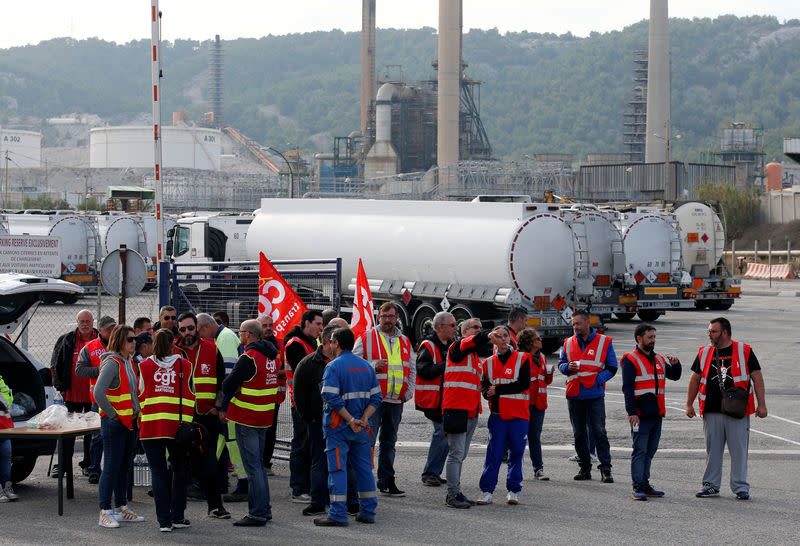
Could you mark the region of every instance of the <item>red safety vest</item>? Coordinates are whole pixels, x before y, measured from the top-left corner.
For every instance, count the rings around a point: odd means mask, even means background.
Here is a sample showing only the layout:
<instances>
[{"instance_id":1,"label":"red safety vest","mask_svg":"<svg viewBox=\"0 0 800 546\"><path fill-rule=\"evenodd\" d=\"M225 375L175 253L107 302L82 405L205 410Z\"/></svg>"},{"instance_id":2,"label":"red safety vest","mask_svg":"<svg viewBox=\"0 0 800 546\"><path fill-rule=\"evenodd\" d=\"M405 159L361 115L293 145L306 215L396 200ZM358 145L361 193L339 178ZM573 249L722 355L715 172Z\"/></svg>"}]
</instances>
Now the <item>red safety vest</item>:
<instances>
[{"instance_id":1,"label":"red safety vest","mask_svg":"<svg viewBox=\"0 0 800 546\"><path fill-rule=\"evenodd\" d=\"M373 328L361 334L361 339L363 347L363 357L375 366L375 361L386 358L389 362L382 372L375 372L380 385L383 398L403 400L407 390L410 376L410 366L411 344L408 338L404 334L399 336L402 366L402 371L392 369L392 363L385 346L388 342L380 332L378 328ZM398 394L396 388L396 382L400 373L402 373L402 385ZM392 384L394 388L389 392L389 374L393 374Z\"/></svg>"},{"instance_id":2,"label":"red safety vest","mask_svg":"<svg viewBox=\"0 0 800 546\"><path fill-rule=\"evenodd\" d=\"M185 351L186 357L192 364L192 373L195 390L196 408L197 413L204 414L214 407L218 391L220 388L217 384L217 348L214 340L201 338L198 345L192 350L176 344L175 354L180 354Z\"/></svg>"},{"instance_id":3,"label":"red safety vest","mask_svg":"<svg viewBox=\"0 0 800 546\"><path fill-rule=\"evenodd\" d=\"M188 360L180 358L169 368L163 368L157 365L151 357L140 363L140 375L144 384L144 390L140 395L141 412L139 438L143 439L166 438L174 438L179 424L179 418L184 422L192 422L194 413L195 397L190 388L191 364ZM182 387L180 376L183 372Z\"/></svg>"},{"instance_id":4,"label":"red safety vest","mask_svg":"<svg viewBox=\"0 0 800 546\"><path fill-rule=\"evenodd\" d=\"M295 405L293 394L293 371L285 356L286 349L293 343L299 343L303 348L305 352L305 356L312 354L315 350L308 343L296 336L285 343L283 354L284 355L283 362L284 360L283 368L285 371L285 381L289 391L291 406Z\"/></svg>"},{"instance_id":5,"label":"red safety vest","mask_svg":"<svg viewBox=\"0 0 800 546\"><path fill-rule=\"evenodd\" d=\"M87 351L89 355L91 364L94 367L100 367L100 357L107 351L99 335L96 338L87 343L84 347ZM96 403L94 393L94 389L97 381L97 377L89 378L90 400L91 398L92 403Z\"/></svg>"},{"instance_id":6,"label":"red safety vest","mask_svg":"<svg viewBox=\"0 0 800 546\"><path fill-rule=\"evenodd\" d=\"M500 358L495 354L483 361L483 370L484 376L490 379L492 385L502 385L516 382L519 378L520 370L524 361L528 357L527 353L519 352L514 349L504 365ZM522 393L499 395L498 413L501 419L508 420L517 418L528 420L529 416L530 388Z\"/></svg>"},{"instance_id":7,"label":"red safety vest","mask_svg":"<svg viewBox=\"0 0 800 546\"><path fill-rule=\"evenodd\" d=\"M530 405L535 407L539 410L544 410L548 408L547 399L547 385L546 362L546 357L540 353L537 363L534 355L531 359L531 377L530 400Z\"/></svg>"},{"instance_id":8,"label":"red safety vest","mask_svg":"<svg viewBox=\"0 0 800 546\"><path fill-rule=\"evenodd\" d=\"M634 384L634 395L637 399L644 394L649 393L656 395L659 408L659 415L663 417L666 413L665 402L665 372L667 364L667 360L660 354L654 352L656 362L655 369L648 358L640 355L634 351L623 356L633 363L637 373ZM640 411L637 406L637 414L641 415Z\"/></svg>"},{"instance_id":9,"label":"red safety vest","mask_svg":"<svg viewBox=\"0 0 800 546\"><path fill-rule=\"evenodd\" d=\"M480 359L476 354L472 353L459 362L452 361L448 353L447 363L444 374L442 406L443 410L448 409L461 409L469 411L472 418L481 412L481 380L482 368Z\"/></svg>"},{"instance_id":10,"label":"red safety vest","mask_svg":"<svg viewBox=\"0 0 800 546\"><path fill-rule=\"evenodd\" d=\"M510 326L506 326L506 329L508 333L510 338L510 342L509 342L512 348L512 350L517 350L518 345L517 344L517 335L512 329Z\"/></svg>"},{"instance_id":11,"label":"red safety vest","mask_svg":"<svg viewBox=\"0 0 800 546\"><path fill-rule=\"evenodd\" d=\"M567 375L566 388L566 398L578 397L581 383L587 389L592 388L595 384L598 373L605 368L605 361L611 338L602 334L596 334L590 343L582 351L577 336L572 336L564 341L563 348L568 362L575 361L580 362L580 369Z\"/></svg>"},{"instance_id":12,"label":"red safety vest","mask_svg":"<svg viewBox=\"0 0 800 546\"><path fill-rule=\"evenodd\" d=\"M274 411L278 393L277 364L276 360L269 359L262 353L252 348L243 353L253 359L256 369L254 375L242 384L238 392L230 402L227 414L227 419L239 424L258 428L264 428L274 425Z\"/></svg>"},{"instance_id":13,"label":"red safety vest","mask_svg":"<svg viewBox=\"0 0 800 546\"><path fill-rule=\"evenodd\" d=\"M107 399L114 409L120 421L129 429L133 430L133 410L132 397L137 394L131 393L124 363L118 358L110 355L103 363L103 365L111 365L112 359L119 367L119 386L113 389L111 388L107 389L106 394ZM134 366L134 384L138 384L138 378L136 374ZM99 413L101 417L105 414L101 407Z\"/></svg>"},{"instance_id":14,"label":"red safety vest","mask_svg":"<svg viewBox=\"0 0 800 546\"><path fill-rule=\"evenodd\" d=\"M732 340L733 346L731 364L728 374L733 378L734 386L748 389L749 382L749 394L747 408L747 415L752 415L755 411L755 406L753 386L751 381L747 364L751 350L750 346L744 343ZM699 405L699 414L702 416L704 412L706 394L707 380L710 368L716 349L712 346L706 346L699 349L698 357L702 367L702 372L698 395Z\"/></svg>"},{"instance_id":15,"label":"red safety vest","mask_svg":"<svg viewBox=\"0 0 800 546\"><path fill-rule=\"evenodd\" d=\"M417 373L415 381L415 392L414 390L415 405L417 409L434 409L439 408L441 404L442 388L444 377L442 376L429 380L422 379ZM444 360L438 347L430 340L423 340L419 347L418 353L424 347L432 356L434 363L440 363Z\"/></svg>"}]
</instances>

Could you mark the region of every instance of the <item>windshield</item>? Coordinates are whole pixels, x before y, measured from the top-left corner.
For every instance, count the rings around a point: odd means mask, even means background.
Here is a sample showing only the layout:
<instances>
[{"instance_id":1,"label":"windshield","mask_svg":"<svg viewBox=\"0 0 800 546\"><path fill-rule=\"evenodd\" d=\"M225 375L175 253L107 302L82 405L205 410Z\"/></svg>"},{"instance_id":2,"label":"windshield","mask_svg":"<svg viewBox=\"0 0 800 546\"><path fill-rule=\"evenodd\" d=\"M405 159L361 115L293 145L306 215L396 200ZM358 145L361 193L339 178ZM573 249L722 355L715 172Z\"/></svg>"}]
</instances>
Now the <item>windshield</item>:
<instances>
[{"instance_id":1,"label":"windshield","mask_svg":"<svg viewBox=\"0 0 800 546\"><path fill-rule=\"evenodd\" d=\"M180 256L186 253L190 247L190 230L188 226L177 225L175 230L174 243L173 256Z\"/></svg>"}]
</instances>

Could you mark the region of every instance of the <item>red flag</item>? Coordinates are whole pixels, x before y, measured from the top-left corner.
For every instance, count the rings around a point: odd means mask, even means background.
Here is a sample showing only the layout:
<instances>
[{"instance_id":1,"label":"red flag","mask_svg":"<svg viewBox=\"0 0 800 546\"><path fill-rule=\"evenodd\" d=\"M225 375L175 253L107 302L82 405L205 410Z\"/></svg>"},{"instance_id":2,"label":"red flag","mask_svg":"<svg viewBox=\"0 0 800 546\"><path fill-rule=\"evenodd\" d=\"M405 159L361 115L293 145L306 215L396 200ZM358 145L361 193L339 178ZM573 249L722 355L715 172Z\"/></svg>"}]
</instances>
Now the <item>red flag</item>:
<instances>
[{"instance_id":1,"label":"red flag","mask_svg":"<svg viewBox=\"0 0 800 546\"><path fill-rule=\"evenodd\" d=\"M374 307L371 292L361 259L359 259L356 287L352 317L350 326L356 338L374 326Z\"/></svg>"},{"instance_id":2,"label":"red flag","mask_svg":"<svg viewBox=\"0 0 800 546\"><path fill-rule=\"evenodd\" d=\"M260 314L269 314L273 319L276 339L282 339L294 325L299 324L303 313L308 309L291 287L279 273L263 253L260 253L259 278L259 289L258 308Z\"/></svg>"}]
</instances>

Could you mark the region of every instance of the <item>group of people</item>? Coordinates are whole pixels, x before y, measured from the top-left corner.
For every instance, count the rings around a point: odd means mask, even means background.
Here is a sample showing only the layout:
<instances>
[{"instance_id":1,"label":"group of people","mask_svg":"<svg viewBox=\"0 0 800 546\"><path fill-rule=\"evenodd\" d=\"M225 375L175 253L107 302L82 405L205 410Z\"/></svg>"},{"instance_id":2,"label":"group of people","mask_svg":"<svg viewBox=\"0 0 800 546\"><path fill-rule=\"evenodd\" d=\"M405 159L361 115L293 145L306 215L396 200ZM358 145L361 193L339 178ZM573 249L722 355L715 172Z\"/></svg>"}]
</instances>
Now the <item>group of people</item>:
<instances>
[{"instance_id":1,"label":"group of people","mask_svg":"<svg viewBox=\"0 0 800 546\"><path fill-rule=\"evenodd\" d=\"M100 526L117 527L120 521L144 521L127 507L127 479L133 455L139 440L152 470L152 488L159 528L165 532L191 524L184 516L187 487L194 482L206 498L210 518L230 519L221 495L227 489L228 459L237 476L237 487L224 501L248 500L248 511L236 526L264 526L272 517L269 482L278 410L289 396L293 434L289 461L291 501L306 504L302 511L319 526L346 526L350 514L363 523L374 523L378 493L402 498L394 470L396 441L405 403L411 401L432 422L433 431L421 479L427 487L446 486L445 504L458 510L491 503L502 463L507 461L506 503L517 505L522 488L524 450L528 444L534 479L548 480L542 458L541 433L555 367L547 363L537 331L525 326L525 309L511 309L507 324L486 331L477 317L458 323L453 315L442 310L432 318L432 332L415 349L398 327L399 305L389 301L379 307L376 326L356 336L334 310L308 310L282 340L275 338L273 320L268 314L241 323L238 336L222 322L226 315L176 313L173 307L163 307L155 324L140 318L130 327L103 316L94 330L92 313L84 309L77 316L77 328L58 339L52 361L54 383L71 412L99 408L102 433L85 440L82 467L99 488ZM574 335L564 341L557 369L566 377L566 396L579 468L574 480L591 480L590 439L594 441L602 483L612 483L610 448L605 428L605 386L621 367L625 404L632 435L631 477L634 501L665 495L650 484L650 464L657 449L666 408L665 379L679 380L682 366L676 357L655 353L656 328L642 323L634 331L635 347L618 362L611 338L592 329L588 312L576 309L571 319ZM694 399L699 397L708 454L700 497L719 495L723 449L727 443L732 458L731 488L739 499L748 499L747 458L749 415L766 416L763 376L751 347L732 339L729 321L718 317L709 323L709 346L700 348L693 365L685 414L694 418ZM461 470L483 407L482 398L488 401L488 445L479 483L481 494L474 502L461 492ZM722 397L732 386L746 389L747 415L742 419L722 413ZM372 464L372 450L378 442L376 482Z\"/></svg>"}]
</instances>

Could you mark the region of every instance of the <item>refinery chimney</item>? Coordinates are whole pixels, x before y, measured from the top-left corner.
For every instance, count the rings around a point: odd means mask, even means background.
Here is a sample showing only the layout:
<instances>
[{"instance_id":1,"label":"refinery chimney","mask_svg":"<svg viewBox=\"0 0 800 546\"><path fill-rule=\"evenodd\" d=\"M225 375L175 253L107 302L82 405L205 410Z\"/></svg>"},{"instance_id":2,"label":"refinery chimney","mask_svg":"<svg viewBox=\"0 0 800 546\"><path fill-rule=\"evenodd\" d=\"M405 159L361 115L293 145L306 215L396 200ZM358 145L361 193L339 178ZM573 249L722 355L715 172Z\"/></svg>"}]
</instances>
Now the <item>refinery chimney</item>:
<instances>
[{"instance_id":1,"label":"refinery chimney","mask_svg":"<svg viewBox=\"0 0 800 546\"><path fill-rule=\"evenodd\" d=\"M440 168L456 165L459 159L459 114L462 62L462 0L439 0L438 73L437 137L437 161ZM453 175L439 181L440 186L453 186L456 181Z\"/></svg>"},{"instance_id":2,"label":"refinery chimney","mask_svg":"<svg viewBox=\"0 0 800 546\"><path fill-rule=\"evenodd\" d=\"M668 9L668 0L650 0L647 103L645 157L645 163L664 163L669 161L670 99L671 82L670 69L670 51Z\"/></svg>"},{"instance_id":3,"label":"refinery chimney","mask_svg":"<svg viewBox=\"0 0 800 546\"><path fill-rule=\"evenodd\" d=\"M377 89L375 51L376 23L376 0L362 0L362 35L361 64L361 131L362 137L366 137L370 102L375 95Z\"/></svg>"}]
</instances>

